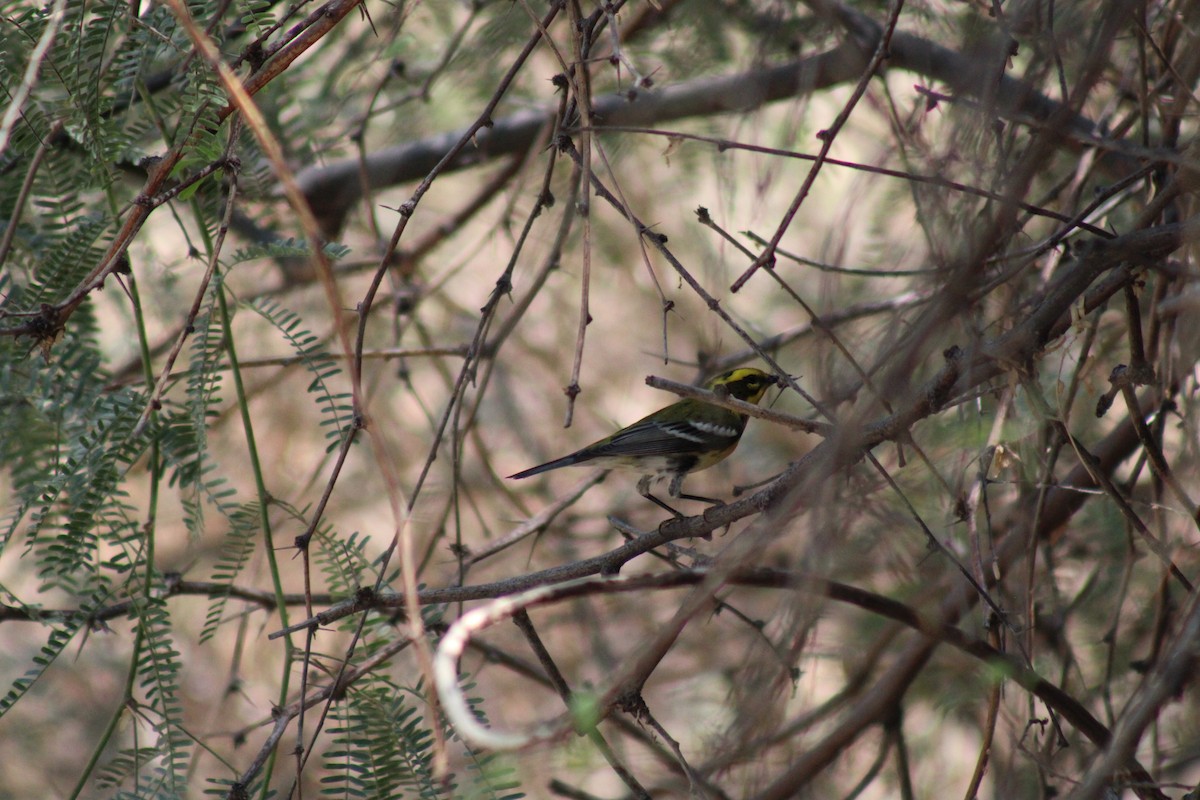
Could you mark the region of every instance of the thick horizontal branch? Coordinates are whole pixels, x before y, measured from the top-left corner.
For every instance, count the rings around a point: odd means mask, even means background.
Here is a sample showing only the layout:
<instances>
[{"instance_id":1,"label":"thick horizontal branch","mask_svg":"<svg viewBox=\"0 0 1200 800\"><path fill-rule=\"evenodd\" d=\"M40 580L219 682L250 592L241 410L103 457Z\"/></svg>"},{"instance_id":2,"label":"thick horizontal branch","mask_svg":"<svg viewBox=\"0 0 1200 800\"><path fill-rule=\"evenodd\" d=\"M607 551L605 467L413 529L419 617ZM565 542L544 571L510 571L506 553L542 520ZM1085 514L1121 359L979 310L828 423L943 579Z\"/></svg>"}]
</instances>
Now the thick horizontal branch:
<instances>
[{"instance_id":1,"label":"thick horizontal branch","mask_svg":"<svg viewBox=\"0 0 1200 800\"><path fill-rule=\"evenodd\" d=\"M778 66L724 77L707 77L632 95L609 95L596 101L591 117L597 126L641 126L679 119L749 111L767 104L804 95L859 79L867 57L857 43L847 42L823 53ZM349 158L299 171L297 181L328 234L339 231L345 216L361 198L364 188L378 189L423 178L462 137L462 129L372 152L363 159ZM971 58L917 36L898 32L894 35L887 63L889 69L905 69L945 83L957 91L977 97L994 92L995 112L1003 116L1042 121L1062 112L1062 107L1027 83L1008 76L983 81ZM475 136L473 145L444 167L446 171L468 167L510 154L524 152L552 117L554 106L541 111L524 111L498 120ZM1069 116L1066 133L1077 141L1100 143L1113 152L1123 151L1122 142L1102 142L1096 125L1080 115ZM1128 171L1136 166L1128 158L1121 166Z\"/></svg>"},{"instance_id":2,"label":"thick horizontal branch","mask_svg":"<svg viewBox=\"0 0 1200 800\"><path fill-rule=\"evenodd\" d=\"M857 49L849 45L778 67L718 78L705 78L634 95L610 95L596 101L591 116L600 125L642 125L687 117L750 111L767 103L812 92L858 77ZM387 148L369 154L361 161L355 157L301 170L296 177L301 188L327 232L338 231L346 213L355 206L365 188L377 189L423 178L463 136L463 129ZM455 170L527 150L555 112L556 105L544 110L520 112L498 120L476 134L472 147L463 150L443 171ZM367 176L368 188L362 185L361 175Z\"/></svg>"},{"instance_id":3,"label":"thick horizontal branch","mask_svg":"<svg viewBox=\"0 0 1200 800\"><path fill-rule=\"evenodd\" d=\"M0 604L0 622L15 621L53 623L62 623L81 620L95 627L101 627L109 621L127 616L134 608L134 602L126 600L100 607L89 612L78 608L49 609L26 606ZM165 587L161 597L188 596L227 597L258 605L265 610L273 610L277 605L277 596L273 591L252 589L213 582L183 580L177 572L164 575ZM322 593L307 596L302 593L283 594L283 600L287 605L301 606L311 603L319 605L328 605L336 602L333 595Z\"/></svg>"}]
</instances>

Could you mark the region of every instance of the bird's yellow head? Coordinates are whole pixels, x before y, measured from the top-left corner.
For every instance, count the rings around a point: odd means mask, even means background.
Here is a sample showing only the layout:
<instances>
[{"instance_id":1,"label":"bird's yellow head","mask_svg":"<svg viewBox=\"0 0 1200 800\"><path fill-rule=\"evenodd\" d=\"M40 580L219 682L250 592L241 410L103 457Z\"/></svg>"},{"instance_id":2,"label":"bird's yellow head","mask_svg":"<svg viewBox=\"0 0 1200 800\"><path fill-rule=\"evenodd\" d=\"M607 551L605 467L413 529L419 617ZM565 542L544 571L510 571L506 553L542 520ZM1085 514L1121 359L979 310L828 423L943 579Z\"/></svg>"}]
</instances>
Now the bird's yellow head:
<instances>
[{"instance_id":1,"label":"bird's yellow head","mask_svg":"<svg viewBox=\"0 0 1200 800\"><path fill-rule=\"evenodd\" d=\"M756 368L735 368L709 379L704 387L716 393L727 392L730 396L753 404L757 404L769 388L779 384L779 379Z\"/></svg>"}]
</instances>

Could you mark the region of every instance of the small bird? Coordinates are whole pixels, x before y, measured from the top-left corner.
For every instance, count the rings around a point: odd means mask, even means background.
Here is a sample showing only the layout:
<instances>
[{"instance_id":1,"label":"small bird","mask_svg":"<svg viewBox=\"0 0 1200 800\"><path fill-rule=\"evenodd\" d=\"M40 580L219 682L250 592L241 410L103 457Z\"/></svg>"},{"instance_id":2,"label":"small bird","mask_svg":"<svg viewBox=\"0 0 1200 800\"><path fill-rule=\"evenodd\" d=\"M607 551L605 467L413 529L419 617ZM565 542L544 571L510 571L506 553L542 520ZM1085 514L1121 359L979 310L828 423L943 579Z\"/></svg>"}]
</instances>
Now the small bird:
<instances>
[{"instance_id":1,"label":"small bird","mask_svg":"<svg viewBox=\"0 0 1200 800\"><path fill-rule=\"evenodd\" d=\"M636 487L640 494L676 516L680 513L650 493L651 484L670 476L668 494L673 497L711 502L719 501L694 495L681 494L682 481L687 474L713 466L732 453L744 432L748 419L746 415L697 399L687 398L661 409L603 439L573 453L509 476L510 479L522 479L562 467L588 464L643 473ZM705 389L754 404L758 403L769 388L780 383L779 379L756 368L736 368L717 375L705 383Z\"/></svg>"}]
</instances>

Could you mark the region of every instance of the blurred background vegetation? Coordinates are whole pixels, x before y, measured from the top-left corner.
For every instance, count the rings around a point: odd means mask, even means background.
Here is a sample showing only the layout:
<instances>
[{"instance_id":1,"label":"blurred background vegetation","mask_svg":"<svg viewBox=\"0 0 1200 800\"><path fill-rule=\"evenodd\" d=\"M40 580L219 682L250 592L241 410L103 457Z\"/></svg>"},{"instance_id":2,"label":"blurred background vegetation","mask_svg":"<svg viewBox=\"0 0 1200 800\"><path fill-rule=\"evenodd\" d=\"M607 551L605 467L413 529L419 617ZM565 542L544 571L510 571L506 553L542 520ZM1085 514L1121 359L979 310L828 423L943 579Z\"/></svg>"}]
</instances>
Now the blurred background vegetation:
<instances>
[{"instance_id":1,"label":"blurred background vegetation","mask_svg":"<svg viewBox=\"0 0 1200 800\"><path fill-rule=\"evenodd\" d=\"M1200 781L1194 659L1200 642L1197 509L1195 122L1200 53L1193 0L987 3L729 0L364 2L0 1L0 499L0 797L1027 797L1182 796ZM514 483L503 476L582 447L674 399L646 377L689 383L735 365L754 365L794 381L762 404L794 421L754 419L734 457L689 479L685 490L728 501L712 509L682 499L677 522L635 492L633 476L565 470ZM447 722L432 687L432 657L452 621L496 598L580 578L572 593L473 633L459 667L473 713L497 730L556 733L507 753ZM616 571L647 583L623 588L598 576Z\"/></svg>"}]
</instances>

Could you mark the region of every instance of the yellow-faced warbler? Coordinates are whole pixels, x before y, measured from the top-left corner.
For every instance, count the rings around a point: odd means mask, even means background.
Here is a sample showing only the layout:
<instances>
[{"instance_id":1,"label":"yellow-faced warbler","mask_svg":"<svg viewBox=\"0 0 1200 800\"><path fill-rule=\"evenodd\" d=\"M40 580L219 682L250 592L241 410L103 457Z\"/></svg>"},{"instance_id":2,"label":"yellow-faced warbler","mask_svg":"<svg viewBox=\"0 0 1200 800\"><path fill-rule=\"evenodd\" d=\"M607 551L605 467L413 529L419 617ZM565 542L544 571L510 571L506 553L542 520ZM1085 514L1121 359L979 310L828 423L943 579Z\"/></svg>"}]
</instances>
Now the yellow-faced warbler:
<instances>
[{"instance_id":1,"label":"yellow-faced warbler","mask_svg":"<svg viewBox=\"0 0 1200 800\"><path fill-rule=\"evenodd\" d=\"M746 415L697 399L687 398L661 409L603 439L573 453L509 476L513 479L522 479L562 467L587 464L643 473L637 487L640 494L674 514L679 513L649 492L652 483L670 477L668 492L671 497L717 502L708 498L680 493L683 479L689 473L711 467L732 453L742 436L748 419ZM705 382L706 389L757 405L769 387L779 384L779 379L755 368L737 368L719 374Z\"/></svg>"}]
</instances>

